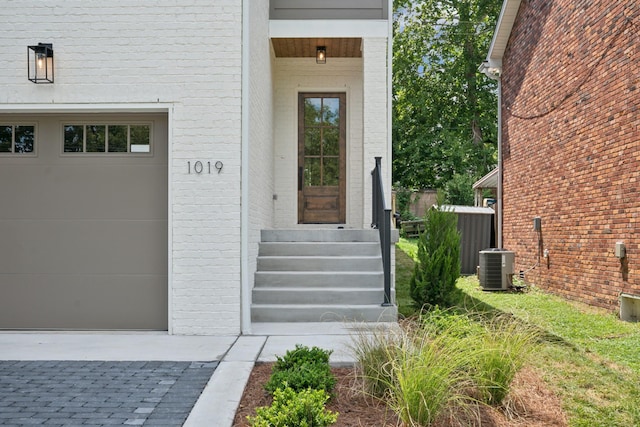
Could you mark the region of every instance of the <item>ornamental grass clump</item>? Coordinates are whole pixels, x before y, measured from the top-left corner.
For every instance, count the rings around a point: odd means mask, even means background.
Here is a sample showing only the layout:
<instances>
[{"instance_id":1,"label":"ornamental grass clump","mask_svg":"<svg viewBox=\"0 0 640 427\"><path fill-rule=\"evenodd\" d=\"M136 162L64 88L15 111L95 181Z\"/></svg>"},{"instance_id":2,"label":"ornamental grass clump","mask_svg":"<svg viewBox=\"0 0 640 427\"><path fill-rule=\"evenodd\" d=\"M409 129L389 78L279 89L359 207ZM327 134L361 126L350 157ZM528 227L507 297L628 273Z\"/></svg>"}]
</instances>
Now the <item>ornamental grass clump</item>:
<instances>
[{"instance_id":1,"label":"ornamental grass clump","mask_svg":"<svg viewBox=\"0 0 640 427\"><path fill-rule=\"evenodd\" d=\"M356 367L358 377L362 379L362 386L365 393L370 396L381 399L387 397L394 380L392 369L392 363L396 356L396 352L399 348L398 344L402 337L402 331L393 331L386 329L377 329L373 333L361 332L352 338L351 350L354 355L357 362Z\"/></svg>"},{"instance_id":2,"label":"ornamental grass clump","mask_svg":"<svg viewBox=\"0 0 640 427\"><path fill-rule=\"evenodd\" d=\"M429 426L443 417L457 417L462 426L478 419L478 404L500 405L508 394L512 380L525 363L527 355L533 351L537 338L536 332L511 318L498 318L489 320L466 313L462 314L436 308L423 314L419 319L405 323L400 331L394 332L379 330L371 334L361 334L355 338L352 348L358 362L358 373L363 383L365 392L386 402L407 426Z\"/></svg>"},{"instance_id":3,"label":"ornamental grass clump","mask_svg":"<svg viewBox=\"0 0 640 427\"><path fill-rule=\"evenodd\" d=\"M510 389L511 384L515 376L525 364L529 355L533 353L539 338L539 333L532 328L520 322L502 317L498 317L486 324L486 332L478 337L476 345L481 349L477 356L473 370L474 379L483 402L493 406L502 404Z\"/></svg>"},{"instance_id":4,"label":"ornamental grass clump","mask_svg":"<svg viewBox=\"0 0 640 427\"><path fill-rule=\"evenodd\" d=\"M470 380L463 367L469 364L469 354L457 346L444 335L433 336L423 333L419 336L408 337L403 343L392 363L392 371L395 378L391 385L389 404L407 426L430 426L452 407L457 408L457 413L464 414L473 410L472 399L464 392L470 388Z\"/></svg>"},{"instance_id":5,"label":"ornamental grass clump","mask_svg":"<svg viewBox=\"0 0 640 427\"><path fill-rule=\"evenodd\" d=\"M371 395L384 400L406 425L415 426L429 426L448 409L454 406L465 409L470 400L463 391L469 388L469 379L462 367L469 365L468 354L456 345L447 334L436 334L431 329L422 327L419 322L406 322L401 331L393 332L379 330L370 335L362 334L355 338L352 348L358 362L358 372L364 384L364 390Z\"/></svg>"}]
</instances>

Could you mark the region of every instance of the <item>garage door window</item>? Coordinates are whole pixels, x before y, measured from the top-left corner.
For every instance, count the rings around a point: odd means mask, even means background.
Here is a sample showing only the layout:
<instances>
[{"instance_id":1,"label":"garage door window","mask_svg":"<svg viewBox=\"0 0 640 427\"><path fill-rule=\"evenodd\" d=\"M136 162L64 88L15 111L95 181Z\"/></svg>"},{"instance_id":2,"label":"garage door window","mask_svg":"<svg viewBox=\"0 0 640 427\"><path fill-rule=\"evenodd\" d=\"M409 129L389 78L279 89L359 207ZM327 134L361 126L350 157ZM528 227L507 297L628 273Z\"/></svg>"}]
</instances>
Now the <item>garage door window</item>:
<instances>
[{"instance_id":1,"label":"garage door window","mask_svg":"<svg viewBox=\"0 0 640 427\"><path fill-rule=\"evenodd\" d=\"M150 153L151 149L151 126L148 124L64 124L64 153Z\"/></svg>"},{"instance_id":2,"label":"garage door window","mask_svg":"<svg viewBox=\"0 0 640 427\"><path fill-rule=\"evenodd\" d=\"M17 154L33 153L35 144L35 125L30 125L0 124L0 154L9 153L19 153Z\"/></svg>"}]
</instances>

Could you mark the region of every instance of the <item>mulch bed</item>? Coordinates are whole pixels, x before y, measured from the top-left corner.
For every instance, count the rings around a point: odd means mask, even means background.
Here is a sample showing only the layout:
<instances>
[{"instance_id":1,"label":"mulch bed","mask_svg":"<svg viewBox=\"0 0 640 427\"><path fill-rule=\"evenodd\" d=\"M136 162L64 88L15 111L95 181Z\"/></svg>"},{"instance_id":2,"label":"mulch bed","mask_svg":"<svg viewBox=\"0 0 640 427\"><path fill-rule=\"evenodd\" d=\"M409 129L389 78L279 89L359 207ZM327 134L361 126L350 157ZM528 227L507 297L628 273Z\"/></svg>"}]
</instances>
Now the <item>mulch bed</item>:
<instances>
[{"instance_id":1,"label":"mulch bed","mask_svg":"<svg viewBox=\"0 0 640 427\"><path fill-rule=\"evenodd\" d=\"M502 410L484 407L479 408L479 419L461 420L459 416L447 417L436 424L435 427L446 427L478 425L494 427L563 427L569 425L562 409L560 400L546 385L533 369L525 368L516 377L512 386L512 390ZM386 427L402 425L395 414L386 406L362 394L353 368L331 368L337 382L334 392L335 396L327 405L328 410L339 412L338 420L334 427ZM246 416L255 414L255 407L271 405L271 397L264 391L263 386L270 378L273 363L263 363L255 366L250 376L234 420L233 427L249 427Z\"/></svg>"}]
</instances>

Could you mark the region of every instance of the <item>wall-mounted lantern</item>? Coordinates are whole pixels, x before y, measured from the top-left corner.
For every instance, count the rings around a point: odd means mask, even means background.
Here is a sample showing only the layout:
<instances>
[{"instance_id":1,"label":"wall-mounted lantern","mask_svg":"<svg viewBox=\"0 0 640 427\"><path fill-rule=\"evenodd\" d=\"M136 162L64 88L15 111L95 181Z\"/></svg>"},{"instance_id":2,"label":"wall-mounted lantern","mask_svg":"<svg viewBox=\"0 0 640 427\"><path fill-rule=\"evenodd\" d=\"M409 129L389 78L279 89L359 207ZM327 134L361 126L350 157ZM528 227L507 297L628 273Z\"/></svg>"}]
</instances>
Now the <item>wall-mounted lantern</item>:
<instances>
[{"instance_id":1,"label":"wall-mounted lantern","mask_svg":"<svg viewBox=\"0 0 640 427\"><path fill-rule=\"evenodd\" d=\"M319 64L325 64L326 62L326 47L324 46L318 46L316 49L316 63Z\"/></svg>"},{"instance_id":2,"label":"wall-mounted lantern","mask_svg":"<svg viewBox=\"0 0 640 427\"><path fill-rule=\"evenodd\" d=\"M48 43L38 43L38 45L28 46L28 79L34 83L54 83L54 58L52 44Z\"/></svg>"}]
</instances>

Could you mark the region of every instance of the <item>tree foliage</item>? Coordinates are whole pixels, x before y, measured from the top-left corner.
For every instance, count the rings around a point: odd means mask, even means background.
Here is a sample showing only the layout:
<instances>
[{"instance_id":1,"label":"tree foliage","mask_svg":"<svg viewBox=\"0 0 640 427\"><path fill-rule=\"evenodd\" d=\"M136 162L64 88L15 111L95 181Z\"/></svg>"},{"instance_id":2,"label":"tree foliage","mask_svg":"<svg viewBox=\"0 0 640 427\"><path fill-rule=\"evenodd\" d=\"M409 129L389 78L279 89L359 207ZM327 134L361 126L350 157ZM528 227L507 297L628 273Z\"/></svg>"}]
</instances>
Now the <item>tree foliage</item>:
<instances>
[{"instance_id":1,"label":"tree foliage","mask_svg":"<svg viewBox=\"0 0 640 427\"><path fill-rule=\"evenodd\" d=\"M458 177L454 186L464 181L473 182L495 167L497 160L497 84L478 70L487 52L502 2L494 0L394 0L393 144L394 154L393 169L395 185L399 187L443 189L456 175L471 177L465 180ZM471 186L460 199L448 199L448 203L459 203L470 198Z\"/></svg>"}]
</instances>

